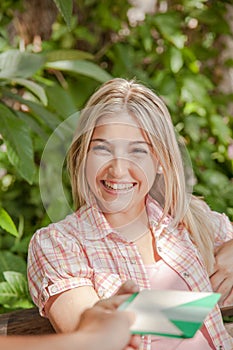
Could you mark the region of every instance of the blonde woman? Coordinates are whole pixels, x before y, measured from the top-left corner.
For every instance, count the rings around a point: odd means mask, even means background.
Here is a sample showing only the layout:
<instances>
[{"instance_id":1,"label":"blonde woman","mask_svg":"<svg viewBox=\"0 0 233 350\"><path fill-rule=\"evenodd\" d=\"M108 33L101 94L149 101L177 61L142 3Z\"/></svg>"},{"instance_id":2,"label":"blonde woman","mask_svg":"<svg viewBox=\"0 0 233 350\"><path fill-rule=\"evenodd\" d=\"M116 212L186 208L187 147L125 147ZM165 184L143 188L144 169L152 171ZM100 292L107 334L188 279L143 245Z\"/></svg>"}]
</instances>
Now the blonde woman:
<instances>
[{"instance_id":1,"label":"blonde woman","mask_svg":"<svg viewBox=\"0 0 233 350\"><path fill-rule=\"evenodd\" d=\"M227 216L211 211L205 203L191 194L189 175L185 175L185 163L168 110L159 97L146 87L133 81L116 78L104 84L90 99L81 114L75 136L69 151L68 162L74 200L78 211L60 221L36 232L31 241L29 249L28 268L29 285L31 294L42 315L47 316L57 331L66 332L72 331L77 327L79 316L84 309L91 306L99 299L106 298L114 294L123 281L131 278L140 288L189 290L196 291L212 291L209 277L214 271L214 249L224 243L233 239L233 230ZM192 339L182 340L159 337L146 337L143 341L142 349L170 349L187 350L232 349L233 342L224 327L218 305L206 319L203 327Z\"/></svg>"}]
</instances>

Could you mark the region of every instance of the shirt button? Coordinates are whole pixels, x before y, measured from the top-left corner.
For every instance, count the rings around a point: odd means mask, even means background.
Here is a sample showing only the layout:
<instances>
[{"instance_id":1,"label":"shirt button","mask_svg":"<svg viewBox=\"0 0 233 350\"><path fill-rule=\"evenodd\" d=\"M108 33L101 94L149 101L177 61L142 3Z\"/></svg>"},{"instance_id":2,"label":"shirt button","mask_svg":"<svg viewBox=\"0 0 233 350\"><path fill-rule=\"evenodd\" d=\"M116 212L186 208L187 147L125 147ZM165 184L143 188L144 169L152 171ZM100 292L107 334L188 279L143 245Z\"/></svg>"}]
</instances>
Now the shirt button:
<instances>
[{"instance_id":1,"label":"shirt button","mask_svg":"<svg viewBox=\"0 0 233 350\"><path fill-rule=\"evenodd\" d=\"M98 291L98 294L100 298L103 298L104 294L104 292L105 291L102 290Z\"/></svg>"},{"instance_id":2,"label":"shirt button","mask_svg":"<svg viewBox=\"0 0 233 350\"><path fill-rule=\"evenodd\" d=\"M186 278L190 276L191 275L187 272L184 272L183 275L184 278Z\"/></svg>"},{"instance_id":3,"label":"shirt button","mask_svg":"<svg viewBox=\"0 0 233 350\"><path fill-rule=\"evenodd\" d=\"M132 258L134 259L130 259L131 264L136 264L137 263L136 259Z\"/></svg>"},{"instance_id":4,"label":"shirt button","mask_svg":"<svg viewBox=\"0 0 233 350\"><path fill-rule=\"evenodd\" d=\"M223 346L221 344L218 348L219 350L223 350Z\"/></svg>"},{"instance_id":5,"label":"shirt button","mask_svg":"<svg viewBox=\"0 0 233 350\"><path fill-rule=\"evenodd\" d=\"M57 291L57 287L56 286L52 286L50 290L51 290L51 293L56 293Z\"/></svg>"},{"instance_id":6,"label":"shirt button","mask_svg":"<svg viewBox=\"0 0 233 350\"><path fill-rule=\"evenodd\" d=\"M162 252L162 248L161 247L157 247L157 251L160 252Z\"/></svg>"}]
</instances>

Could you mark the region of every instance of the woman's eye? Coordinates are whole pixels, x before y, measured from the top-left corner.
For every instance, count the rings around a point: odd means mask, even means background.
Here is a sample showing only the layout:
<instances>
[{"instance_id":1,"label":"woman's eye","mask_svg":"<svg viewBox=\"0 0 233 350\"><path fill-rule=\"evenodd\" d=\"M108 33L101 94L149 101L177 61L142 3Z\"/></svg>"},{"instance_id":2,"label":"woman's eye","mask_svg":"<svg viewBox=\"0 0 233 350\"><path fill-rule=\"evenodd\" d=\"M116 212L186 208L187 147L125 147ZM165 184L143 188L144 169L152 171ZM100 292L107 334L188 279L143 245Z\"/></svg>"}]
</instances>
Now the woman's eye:
<instances>
[{"instance_id":1,"label":"woman's eye","mask_svg":"<svg viewBox=\"0 0 233 350\"><path fill-rule=\"evenodd\" d=\"M110 149L103 145L96 145L98 146L94 146L93 149L95 151L101 151L110 153L111 152Z\"/></svg>"},{"instance_id":2,"label":"woman's eye","mask_svg":"<svg viewBox=\"0 0 233 350\"><path fill-rule=\"evenodd\" d=\"M134 154L148 154L148 151L146 149L140 148L134 148L131 152Z\"/></svg>"}]
</instances>

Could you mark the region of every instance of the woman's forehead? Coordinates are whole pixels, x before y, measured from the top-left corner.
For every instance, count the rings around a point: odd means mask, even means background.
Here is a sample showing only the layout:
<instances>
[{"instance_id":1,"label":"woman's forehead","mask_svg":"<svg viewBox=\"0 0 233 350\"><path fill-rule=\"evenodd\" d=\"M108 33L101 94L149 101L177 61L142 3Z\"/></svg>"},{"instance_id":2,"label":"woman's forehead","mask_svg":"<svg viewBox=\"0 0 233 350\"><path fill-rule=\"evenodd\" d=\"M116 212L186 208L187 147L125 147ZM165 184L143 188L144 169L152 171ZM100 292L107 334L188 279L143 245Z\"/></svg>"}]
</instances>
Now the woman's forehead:
<instances>
[{"instance_id":1,"label":"woman's forehead","mask_svg":"<svg viewBox=\"0 0 233 350\"><path fill-rule=\"evenodd\" d=\"M125 111L118 111L118 112L106 114L99 117L97 121L96 126L110 124L120 124L131 125L137 127L139 127L139 125L138 121L136 117L131 115Z\"/></svg>"},{"instance_id":2,"label":"woman's forehead","mask_svg":"<svg viewBox=\"0 0 233 350\"><path fill-rule=\"evenodd\" d=\"M93 132L92 138L115 139L124 139L134 141L147 141L146 133L143 130L135 118L127 114L120 113L119 115L112 115L104 116L99 119Z\"/></svg>"}]
</instances>

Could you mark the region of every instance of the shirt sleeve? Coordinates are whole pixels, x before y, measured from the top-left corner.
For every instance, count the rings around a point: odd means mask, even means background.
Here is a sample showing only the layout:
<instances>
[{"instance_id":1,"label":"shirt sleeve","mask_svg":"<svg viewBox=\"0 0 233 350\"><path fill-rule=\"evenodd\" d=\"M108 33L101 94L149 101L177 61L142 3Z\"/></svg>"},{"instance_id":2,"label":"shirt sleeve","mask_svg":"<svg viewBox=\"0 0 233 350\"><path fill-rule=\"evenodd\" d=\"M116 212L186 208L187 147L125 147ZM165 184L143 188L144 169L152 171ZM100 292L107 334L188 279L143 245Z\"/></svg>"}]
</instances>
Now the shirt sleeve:
<instances>
[{"instance_id":1,"label":"shirt sleeve","mask_svg":"<svg viewBox=\"0 0 233 350\"><path fill-rule=\"evenodd\" d=\"M203 207L206 212L208 216L208 220L212 223L212 227L214 228L214 246L215 248L219 246L223 243L232 239L233 239L233 225L230 220L228 216L226 214L217 212L210 209L210 208L205 202L203 206Z\"/></svg>"},{"instance_id":2,"label":"shirt sleeve","mask_svg":"<svg viewBox=\"0 0 233 350\"><path fill-rule=\"evenodd\" d=\"M67 237L55 229L45 228L36 232L30 241L28 253L28 281L30 293L33 301L38 307L41 315L45 317L44 306L50 296L63 292L67 290L82 286L93 286L93 271L88 265L87 259L79 242L73 238Z\"/></svg>"}]
</instances>

